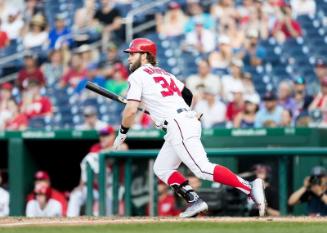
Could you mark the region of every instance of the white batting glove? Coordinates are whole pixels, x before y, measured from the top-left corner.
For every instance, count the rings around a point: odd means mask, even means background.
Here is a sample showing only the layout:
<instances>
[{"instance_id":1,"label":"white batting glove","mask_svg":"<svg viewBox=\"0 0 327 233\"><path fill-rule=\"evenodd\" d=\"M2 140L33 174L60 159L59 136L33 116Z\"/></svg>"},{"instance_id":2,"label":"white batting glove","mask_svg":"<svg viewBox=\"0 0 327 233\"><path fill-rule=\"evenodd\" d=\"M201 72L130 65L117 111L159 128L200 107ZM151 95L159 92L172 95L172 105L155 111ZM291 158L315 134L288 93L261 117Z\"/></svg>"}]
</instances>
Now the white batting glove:
<instances>
[{"instance_id":1,"label":"white batting glove","mask_svg":"<svg viewBox=\"0 0 327 233\"><path fill-rule=\"evenodd\" d=\"M115 139L113 146L113 150L118 150L120 147L124 142L127 137L127 134L124 134L119 131L119 132Z\"/></svg>"}]
</instances>

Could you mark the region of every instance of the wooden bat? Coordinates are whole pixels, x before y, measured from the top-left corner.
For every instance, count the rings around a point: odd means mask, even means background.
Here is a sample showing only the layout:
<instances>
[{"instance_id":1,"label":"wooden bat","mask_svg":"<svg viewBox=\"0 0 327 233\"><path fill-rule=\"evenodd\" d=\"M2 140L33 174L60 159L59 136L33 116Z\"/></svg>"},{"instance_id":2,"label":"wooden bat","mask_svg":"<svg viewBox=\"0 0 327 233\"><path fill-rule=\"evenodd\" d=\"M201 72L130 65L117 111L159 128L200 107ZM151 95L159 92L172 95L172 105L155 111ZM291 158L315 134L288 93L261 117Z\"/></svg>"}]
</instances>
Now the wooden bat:
<instances>
[{"instance_id":1,"label":"wooden bat","mask_svg":"<svg viewBox=\"0 0 327 233\"><path fill-rule=\"evenodd\" d=\"M107 90L92 82L88 81L86 85L86 88L96 93L105 97L123 104L127 104L127 99L114 93ZM146 113L147 114L151 114L143 108L140 108L139 106L138 110Z\"/></svg>"}]
</instances>

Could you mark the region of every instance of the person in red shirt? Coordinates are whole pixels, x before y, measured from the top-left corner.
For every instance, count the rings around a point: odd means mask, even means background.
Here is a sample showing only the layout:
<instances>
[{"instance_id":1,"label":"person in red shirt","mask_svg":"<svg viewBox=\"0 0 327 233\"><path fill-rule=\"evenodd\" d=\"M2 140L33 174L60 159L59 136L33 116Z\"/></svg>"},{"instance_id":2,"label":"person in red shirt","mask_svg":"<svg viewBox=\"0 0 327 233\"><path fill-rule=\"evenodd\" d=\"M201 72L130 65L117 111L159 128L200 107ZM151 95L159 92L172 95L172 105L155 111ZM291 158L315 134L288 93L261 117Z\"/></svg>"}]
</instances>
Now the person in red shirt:
<instances>
[{"instance_id":1,"label":"person in red shirt","mask_svg":"<svg viewBox=\"0 0 327 233\"><path fill-rule=\"evenodd\" d=\"M7 47L10 43L10 41L7 33L0 28L0 44L0 49ZM1 27L2 22L0 18L0 27Z\"/></svg>"},{"instance_id":2,"label":"person in red shirt","mask_svg":"<svg viewBox=\"0 0 327 233\"><path fill-rule=\"evenodd\" d=\"M61 88L68 87L66 86L75 88L78 84L88 73L87 74L87 69L84 67L83 62L81 55L76 53L72 56L69 68L65 74L62 77L60 81L59 85Z\"/></svg>"},{"instance_id":3,"label":"person in red shirt","mask_svg":"<svg viewBox=\"0 0 327 233\"><path fill-rule=\"evenodd\" d=\"M18 72L18 76L16 80L16 84L20 89L21 90L25 89L27 87L28 81L32 80L36 80L41 84L39 85L44 86L46 81L43 73L37 64L37 59L35 55L31 53L27 53L24 57L24 64L25 68L24 68Z\"/></svg>"},{"instance_id":4,"label":"person in red shirt","mask_svg":"<svg viewBox=\"0 0 327 233\"><path fill-rule=\"evenodd\" d=\"M233 101L228 103L226 113L226 120L229 122L233 122L237 114L243 111L244 109L244 100L243 96L244 88L241 84L237 85L235 84L232 88L233 97Z\"/></svg>"},{"instance_id":5,"label":"person in red shirt","mask_svg":"<svg viewBox=\"0 0 327 233\"><path fill-rule=\"evenodd\" d=\"M41 84L36 80L32 80L34 79L28 81L27 87L23 92L23 96L22 101L20 105L21 109L21 112L25 114L28 118L31 118L41 116L51 116L52 114L52 104L49 98L45 96L42 96L40 91L41 87Z\"/></svg>"},{"instance_id":6,"label":"person in red shirt","mask_svg":"<svg viewBox=\"0 0 327 233\"><path fill-rule=\"evenodd\" d=\"M10 119L6 122L5 127L6 130L22 130L20 131L27 129L28 123L28 119L26 115L21 113L20 112L19 107L15 102L11 102L10 104L9 102L9 110L11 111L12 115Z\"/></svg>"},{"instance_id":7,"label":"person in red shirt","mask_svg":"<svg viewBox=\"0 0 327 233\"><path fill-rule=\"evenodd\" d=\"M290 5L285 3L280 8L282 14L282 18L276 21L272 33L275 38L280 42L284 42L286 40L292 38L296 38L302 35L302 30L300 25L297 21L292 18L292 10Z\"/></svg>"},{"instance_id":8,"label":"person in red shirt","mask_svg":"<svg viewBox=\"0 0 327 233\"><path fill-rule=\"evenodd\" d=\"M176 216L178 215L180 211L178 211L176 207L176 203L175 198L173 194L169 192L169 186L168 186L164 183L161 181L159 181L158 188L158 195L159 193L158 202L158 216Z\"/></svg>"},{"instance_id":9,"label":"person in red shirt","mask_svg":"<svg viewBox=\"0 0 327 233\"><path fill-rule=\"evenodd\" d=\"M45 171L40 170L35 173L35 177L34 186L36 187L41 186L45 186L51 188L51 194L50 198L54 199L61 203L62 207L62 215L65 216L66 216L67 210L67 201L63 193L62 193L55 189L51 187L50 178L49 174ZM33 192L27 196L27 201L29 201L35 199L35 193Z\"/></svg>"},{"instance_id":10,"label":"person in red shirt","mask_svg":"<svg viewBox=\"0 0 327 233\"><path fill-rule=\"evenodd\" d=\"M6 123L6 122L11 119L13 113L11 111L10 106L14 104L16 104L15 103L12 96L12 92L13 86L12 84L7 82L0 85L0 131L5 129Z\"/></svg>"}]
</instances>

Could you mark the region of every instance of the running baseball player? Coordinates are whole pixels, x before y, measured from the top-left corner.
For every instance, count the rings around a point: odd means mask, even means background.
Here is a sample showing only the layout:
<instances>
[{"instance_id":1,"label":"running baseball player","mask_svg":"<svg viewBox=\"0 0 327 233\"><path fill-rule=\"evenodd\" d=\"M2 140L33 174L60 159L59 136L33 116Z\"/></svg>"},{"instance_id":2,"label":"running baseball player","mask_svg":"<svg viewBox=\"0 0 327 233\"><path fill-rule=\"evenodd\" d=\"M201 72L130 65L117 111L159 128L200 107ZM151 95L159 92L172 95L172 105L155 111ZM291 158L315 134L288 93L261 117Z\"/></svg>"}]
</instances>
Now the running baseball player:
<instances>
[{"instance_id":1,"label":"running baseball player","mask_svg":"<svg viewBox=\"0 0 327 233\"><path fill-rule=\"evenodd\" d=\"M189 204L185 211L179 215L184 218L196 216L199 213L207 211L208 205L197 194L188 183L187 179L177 170L182 162L199 178L216 182L234 187L240 190L249 196L257 204L260 216L264 216L266 211L266 205L264 193L263 181L259 179L249 182L236 175L226 167L209 162L207 155L200 139L201 133L201 125L196 112L192 111L190 107L193 95L188 88L172 74L156 66L157 65L156 58L157 48L154 42L145 38L137 38L130 43L129 48L123 51L129 54L128 58L129 68L131 73L128 79L129 85L127 96L128 101L123 112L121 127L113 145L113 149L118 149L121 144L125 141L129 129L133 124L137 111L138 106L142 103L157 126L161 126L166 128L165 142L162 147L155 161L153 169L158 178L173 188L175 192Z\"/></svg>"}]
</instances>

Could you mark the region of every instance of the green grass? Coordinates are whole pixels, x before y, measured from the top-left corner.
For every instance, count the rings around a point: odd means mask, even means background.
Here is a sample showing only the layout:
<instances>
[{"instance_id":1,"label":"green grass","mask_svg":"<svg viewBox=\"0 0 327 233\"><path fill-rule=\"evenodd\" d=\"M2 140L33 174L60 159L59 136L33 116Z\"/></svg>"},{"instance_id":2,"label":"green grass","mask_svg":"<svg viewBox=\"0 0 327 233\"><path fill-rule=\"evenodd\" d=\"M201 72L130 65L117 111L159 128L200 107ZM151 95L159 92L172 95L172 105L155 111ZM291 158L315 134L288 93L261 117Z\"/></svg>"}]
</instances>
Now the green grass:
<instances>
[{"instance_id":1,"label":"green grass","mask_svg":"<svg viewBox=\"0 0 327 233\"><path fill-rule=\"evenodd\" d=\"M178 223L158 223L118 224L96 225L70 226L31 226L9 227L5 228L0 226L0 232L13 233L89 233L133 233L207 233L257 233L261 232L270 233L305 233L309 232L316 233L327 233L327 223L317 222L305 222L301 223L297 222L248 222L235 223L191 222L184 222Z\"/></svg>"}]
</instances>

